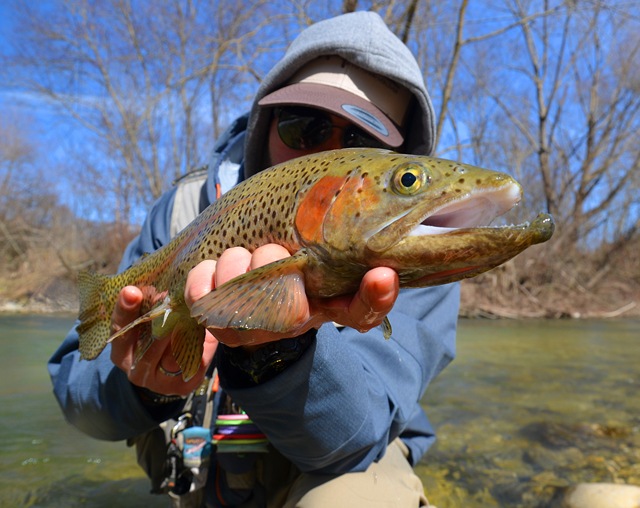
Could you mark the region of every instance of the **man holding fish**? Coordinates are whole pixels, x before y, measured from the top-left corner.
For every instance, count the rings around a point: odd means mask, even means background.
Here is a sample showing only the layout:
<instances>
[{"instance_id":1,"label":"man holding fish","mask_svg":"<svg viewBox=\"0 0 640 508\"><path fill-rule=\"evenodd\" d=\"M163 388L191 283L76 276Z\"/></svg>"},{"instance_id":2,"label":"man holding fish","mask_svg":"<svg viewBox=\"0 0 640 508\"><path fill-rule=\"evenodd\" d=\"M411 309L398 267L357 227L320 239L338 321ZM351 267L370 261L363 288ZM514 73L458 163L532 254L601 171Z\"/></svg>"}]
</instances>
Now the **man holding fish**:
<instances>
[{"instance_id":1,"label":"man holding fish","mask_svg":"<svg viewBox=\"0 0 640 508\"><path fill-rule=\"evenodd\" d=\"M287 196L298 196L288 183L259 199L249 192L256 178L238 196L254 207L239 215L235 209L213 210L225 225L206 255L203 240L189 253L205 259L184 272L178 295L141 283L82 276L80 321L48 363L55 391L66 418L83 432L100 439L136 441L144 468L155 478L154 489L171 494L175 506L428 507L422 484L412 469L436 439L420 403L428 383L454 358L459 292L456 284L400 291L399 269L373 265L348 295L309 296L310 279L298 278L282 301L295 302L286 312L270 306L227 327L209 321L214 311L228 307L210 298L222 284L237 276L246 276L277 260L288 269L301 255L286 238L279 242L268 230L285 221ZM222 201L231 188L268 167L310 154L340 148L388 148L405 154L428 155L434 150L434 112L417 63L406 46L389 31L377 14L359 11L321 22L304 30L261 84L249 115L239 118L217 142L206 173L181 182L154 205L137 238L127 248L120 269L125 270L143 256L198 228L184 229L208 204ZM319 225L327 216L316 215L324 199L351 220L360 219L356 210L338 207L336 195L356 181L355 177L336 186L324 178L297 209L296 234L307 240L321 236ZM510 182L492 194L492 216L507 210L519 199L519 186ZM407 194L431 178L409 164L394 182ZM151 444L159 423L174 419L165 470L165 448ZM109 291L113 295L114 311L93 303ZM256 297L255 292L228 303L242 316L244 302ZM189 348L176 345L193 332L197 338ZM150 254L152 261L154 270L167 260ZM462 278L454 269L441 282ZM356 180L367 186L366 167ZM382 336L389 334L387 314L394 329L389 341ZM255 319L265 326L246 326L247 319ZM336 165L342 156L331 156L328 163ZM198 396L186 397L200 387Z\"/></svg>"}]
</instances>

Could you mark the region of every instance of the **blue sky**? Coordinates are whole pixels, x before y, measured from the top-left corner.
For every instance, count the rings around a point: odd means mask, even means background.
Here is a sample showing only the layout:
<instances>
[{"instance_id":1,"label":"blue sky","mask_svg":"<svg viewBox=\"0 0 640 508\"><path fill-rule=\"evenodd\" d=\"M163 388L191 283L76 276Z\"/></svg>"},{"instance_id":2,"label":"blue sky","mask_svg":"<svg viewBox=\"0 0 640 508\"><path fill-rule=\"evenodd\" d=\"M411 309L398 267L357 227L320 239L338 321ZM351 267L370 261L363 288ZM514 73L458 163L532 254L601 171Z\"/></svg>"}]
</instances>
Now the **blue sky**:
<instances>
[{"instance_id":1,"label":"blue sky","mask_svg":"<svg viewBox=\"0 0 640 508\"><path fill-rule=\"evenodd\" d=\"M8 4L10 2L0 2L0 45L5 46L5 38L7 30L11 25L12 19L11 15L12 9Z\"/></svg>"},{"instance_id":2,"label":"blue sky","mask_svg":"<svg viewBox=\"0 0 640 508\"><path fill-rule=\"evenodd\" d=\"M37 140L37 145L40 151L40 166L55 169L64 166L68 148L75 143L86 143L87 135L72 122L61 118L43 99L28 95L5 82L0 82L0 108L4 119L9 118L21 128L27 130L31 138ZM484 34L508 22L510 15L497 7L499 3L474 0L471 4L467 15L465 37ZM0 1L0 53L6 53L8 46L7 36L10 31L14 17L13 12L18 0ZM463 141L471 138L464 106L459 104L456 114L457 127ZM442 4L443 17L433 21L433 24L451 27L455 26L455 12L446 8L446 4ZM59 194L64 202L71 204L72 192L67 183L58 180L58 188ZM637 10L637 3L620 1L616 3L620 9ZM35 8L54 8L57 3L48 1L28 4ZM439 100L437 87L431 90L437 109ZM202 147L202 162L205 162L210 146ZM516 84L513 80L503 85L512 91ZM508 75L514 77L513 67L520 64L513 62ZM520 34L515 31L510 33L508 37L519 38ZM487 108L492 107L489 100L481 105ZM603 37L603 45L613 38ZM446 156L455 157L457 153L449 152ZM470 69L461 67L460 74ZM494 158L483 163L495 163ZM506 166L510 162L507 158L504 162ZM446 135L441 147L446 143ZM341 5L337 0L334 5ZM445 57L442 64L446 63ZM510 170L506 167L501 169Z\"/></svg>"}]
</instances>

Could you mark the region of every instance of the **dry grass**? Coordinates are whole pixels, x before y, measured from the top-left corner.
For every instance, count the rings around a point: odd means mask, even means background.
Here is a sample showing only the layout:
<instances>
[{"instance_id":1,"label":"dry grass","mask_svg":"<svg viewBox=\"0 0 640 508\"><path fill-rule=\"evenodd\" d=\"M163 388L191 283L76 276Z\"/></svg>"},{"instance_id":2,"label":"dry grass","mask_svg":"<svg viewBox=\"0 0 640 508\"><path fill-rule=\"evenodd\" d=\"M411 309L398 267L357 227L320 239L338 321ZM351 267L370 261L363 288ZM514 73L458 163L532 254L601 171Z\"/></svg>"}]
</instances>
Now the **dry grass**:
<instances>
[{"instance_id":1,"label":"dry grass","mask_svg":"<svg viewBox=\"0 0 640 508\"><path fill-rule=\"evenodd\" d=\"M636 242L614 252L604 250L592 253L568 252L559 255L551 242L543 245L534 246L516 258L491 271L462 283L461 315L468 317L507 318L552 318L619 317L640 316L640 259L637 255L640 245ZM133 233L125 228L101 225L95 230L85 229L81 237L75 232L75 242L40 242L27 250L25 254L4 262L0 267L0 304L10 302L29 310L75 310L77 306L75 279L78 271L87 268L108 273L115 272L122 252Z\"/></svg>"}]
</instances>

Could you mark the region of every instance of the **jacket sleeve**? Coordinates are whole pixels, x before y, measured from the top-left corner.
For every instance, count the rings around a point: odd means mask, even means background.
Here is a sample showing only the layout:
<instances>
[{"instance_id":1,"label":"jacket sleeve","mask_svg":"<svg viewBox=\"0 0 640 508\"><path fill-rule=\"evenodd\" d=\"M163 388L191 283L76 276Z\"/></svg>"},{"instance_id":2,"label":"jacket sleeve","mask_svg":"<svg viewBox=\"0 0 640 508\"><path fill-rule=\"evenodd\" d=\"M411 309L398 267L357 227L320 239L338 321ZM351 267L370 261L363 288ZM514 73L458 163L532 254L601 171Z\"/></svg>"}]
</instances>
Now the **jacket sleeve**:
<instances>
[{"instance_id":1,"label":"jacket sleeve","mask_svg":"<svg viewBox=\"0 0 640 508\"><path fill-rule=\"evenodd\" d=\"M110 345L93 361L80 360L78 348L78 336L74 327L48 362L48 370L52 380L54 393L67 420L83 432L98 439L119 440L135 436L146 431L178 410L175 403L163 408L162 414L151 414L146 410L125 374L110 361ZM144 253L154 251L169 240L169 221L172 208L174 192L172 191L160 198L152 208L138 236L128 245L119 270L125 269Z\"/></svg>"},{"instance_id":2,"label":"jacket sleeve","mask_svg":"<svg viewBox=\"0 0 640 508\"><path fill-rule=\"evenodd\" d=\"M222 385L264 431L276 448L298 466L302 471L333 474L363 470L384 454L387 444L399 436L406 437L415 463L433 440L431 429L419 403L429 383L455 356L455 337L459 300L458 283L435 288L403 290L389 318L393 328L392 338L385 341L379 328L363 334L346 327L340 331L333 325L324 325L318 332L315 341L298 361L265 383L249 387L234 386L233 368L224 361L219 364Z\"/></svg>"}]
</instances>

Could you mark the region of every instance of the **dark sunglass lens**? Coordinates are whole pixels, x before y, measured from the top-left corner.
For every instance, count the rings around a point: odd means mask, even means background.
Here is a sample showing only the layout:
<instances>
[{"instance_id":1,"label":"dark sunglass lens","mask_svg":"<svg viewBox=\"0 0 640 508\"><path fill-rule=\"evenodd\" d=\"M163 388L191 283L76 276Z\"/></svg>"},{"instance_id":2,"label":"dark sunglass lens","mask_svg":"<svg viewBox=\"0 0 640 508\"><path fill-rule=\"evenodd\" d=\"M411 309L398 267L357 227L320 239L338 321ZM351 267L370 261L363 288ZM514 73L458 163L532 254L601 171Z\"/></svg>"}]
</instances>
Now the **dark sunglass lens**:
<instances>
[{"instance_id":1,"label":"dark sunglass lens","mask_svg":"<svg viewBox=\"0 0 640 508\"><path fill-rule=\"evenodd\" d=\"M302 108L290 109L283 109L279 112L277 125L278 133L282 141L289 147L295 149L310 149L321 144L329 138L331 134L332 125L330 120L323 112Z\"/></svg>"},{"instance_id":2,"label":"dark sunglass lens","mask_svg":"<svg viewBox=\"0 0 640 508\"><path fill-rule=\"evenodd\" d=\"M356 127L349 127L344 131L343 146L347 148L368 147L373 148L382 148L386 146L383 143Z\"/></svg>"}]
</instances>

